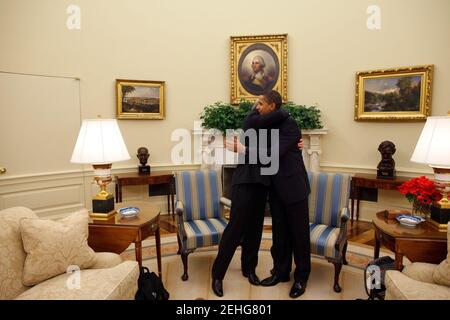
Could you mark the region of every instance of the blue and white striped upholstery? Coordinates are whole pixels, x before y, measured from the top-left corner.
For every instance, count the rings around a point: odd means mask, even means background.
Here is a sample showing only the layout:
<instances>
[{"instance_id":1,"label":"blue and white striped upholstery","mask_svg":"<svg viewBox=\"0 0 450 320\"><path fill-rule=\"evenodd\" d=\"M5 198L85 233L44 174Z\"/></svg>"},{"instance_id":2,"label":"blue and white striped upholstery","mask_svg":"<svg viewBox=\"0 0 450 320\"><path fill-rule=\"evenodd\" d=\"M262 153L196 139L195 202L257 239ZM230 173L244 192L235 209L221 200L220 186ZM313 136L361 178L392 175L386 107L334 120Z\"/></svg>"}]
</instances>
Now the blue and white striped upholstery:
<instances>
[{"instance_id":1,"label":"blue and white striped upholstery","mask_svg":"<svg viewBox=\"0 0 450 320\"><path fill-rule=\"evenodd\" d=\"M344 214L348 214L347 210L341 210L348 207L351 177L347 174L318 172L308 172L308 176L310 184L311 190L309 198L309 212L310 222L314 224L322 224L333 227L340 227L341 215Z\"/></svg>"},{"instance_id":2,"label":"blue and white striped upholstery","mask_svg":"<svg viewBox=\"0 0 450 320\"><path fill-rule=\"evenodd\" d=\"M220 203L220 198L222 195L222 187L220 175L216 170L208 170L202 171L186 171L175 173L177 201L181 201L184 205L183 220L184 231L186 236L183 240L183 247L185 250L214 245L219 244L223 232L228 222L223 216L222 207Z\"/></svg>"},{"instance_id":3,"label":"blue and white striped upholstery","mask_svg":"<svg viewBox=\"0 0 450 320\"><path fill-rule=\"evenodd\" d=\"M331 258L338 258L338 252L335 247L336 242L339 234L340 228L335 228L321 224L310 223L310 233L311 253Z\"/></svg>"},{"instance_id":4,"label":"blue and white striped upholstery","mask_svg":"<svg viewBox=\"0 0 450 320\"><path fill-rule=\"evenodd\" d=\"M348 214L348 206L351 177L345 174L317 172L309 172L308 177L310 182L311 190L309 201L310 233L311 249L312 253L330 258L339 258L339 253L335 247L340 230L341 222L341 217Z\"/></svg>"},{"instance_id":5,"label":"blue and white striped upholstery","mask_svg":"<svg viewBox=\"0 0 450 320\"><path fill-rule=\"evenodd\" d=\"M175 174L176 180L176 191L177 199L183 202L185 208L183 220L188 221L211 218L220 218L222 215L220 204L220 198L222 195L222 188L220 174L214 170L207 171L188 171L178 172Z\"/></svg>"},{"instance_id":6,"label":"blue and white striped upholstery","mask_svg":"<svg viewBox=\"0 0 450 320\"><path fill-rule=\"evenodd\" d=\"M228 222L225 218L211 218L213 219L197 220L190 221L184 223L184 226L187 238L185 244L185 249L194 249L200 247L211 246L219 244L221 237L226 226Z\"/></svg>"}]
</instances>

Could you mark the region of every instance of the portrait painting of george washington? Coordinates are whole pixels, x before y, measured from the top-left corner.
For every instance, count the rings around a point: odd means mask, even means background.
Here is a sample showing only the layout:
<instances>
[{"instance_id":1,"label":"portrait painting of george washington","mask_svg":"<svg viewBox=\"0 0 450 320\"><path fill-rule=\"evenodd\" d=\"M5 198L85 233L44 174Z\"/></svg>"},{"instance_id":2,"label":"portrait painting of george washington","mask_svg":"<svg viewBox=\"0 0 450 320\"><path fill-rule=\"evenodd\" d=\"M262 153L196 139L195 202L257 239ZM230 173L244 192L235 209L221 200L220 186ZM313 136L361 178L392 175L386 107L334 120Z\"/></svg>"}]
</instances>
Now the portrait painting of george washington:
<instances>
[{"instance_id":1,"label":"portrait painting of george washington","mask_svg":"<svg viewBox=\"0 0 450 320\"><path fill-rule=\"evenodd\" d=\"M231 37L231 99L232 103L238 103L242 99L253 101L260 95L269 90L277 90L282 96L283 101L287 101L287 35L273 35L271 36L253 36Z\"/></svg>"}]
</instances>

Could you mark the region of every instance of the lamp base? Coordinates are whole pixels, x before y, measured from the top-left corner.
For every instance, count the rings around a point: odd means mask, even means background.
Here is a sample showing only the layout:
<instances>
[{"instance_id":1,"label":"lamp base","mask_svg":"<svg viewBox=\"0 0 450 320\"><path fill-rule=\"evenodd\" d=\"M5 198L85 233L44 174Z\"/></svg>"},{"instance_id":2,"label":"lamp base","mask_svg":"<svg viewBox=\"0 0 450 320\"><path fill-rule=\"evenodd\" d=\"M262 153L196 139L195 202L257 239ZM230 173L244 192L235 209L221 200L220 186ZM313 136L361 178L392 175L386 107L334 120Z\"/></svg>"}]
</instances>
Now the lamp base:
<instances>
[{"instance_id":1,"label":"lamp base","mask_svg":"<svg viewBox=\"0 0 450 320\"><path fill-rule=\"evenodd\" d=\"M442 232L447 232L447 224L440 224L432 219L427 217L426 220L433 228L437 229L437 231Z\"/></svg>"},{"instance_id":2,"label":"lamp base","mask_svg":"<svg viewBox=\"0 0 450 320\"><path fill-rule=\"evenodd\" d=\"M98 213L94 212L90 213L90 217L94 220L108 220L114 217L117 212L114 210L111 211L107 213Z\"/></svg>"},{"instance_id":3,"label":"lamp base","mask_svg":"<svg viewBox=\"0 0 450 320\"><path fill-rule=\"evenodd\" d=\"M446 226L450 220L450 208L442 208L438 206L436 206L432 204L430 214L431 212L431 219L435 222L440 225L444 225Z\"/></svg>"},{"instance_id":4,"label":"lamp base","mask_svg":"<svg viewBox=\"0 0 450 320\"><path fill-rule=\"evenodd\" d=\"M93 199L92 202L93 213L100 214L107 214L114 210L114 197L113 195L109 195L106 199Z\"/></svg>"}]
</instances>

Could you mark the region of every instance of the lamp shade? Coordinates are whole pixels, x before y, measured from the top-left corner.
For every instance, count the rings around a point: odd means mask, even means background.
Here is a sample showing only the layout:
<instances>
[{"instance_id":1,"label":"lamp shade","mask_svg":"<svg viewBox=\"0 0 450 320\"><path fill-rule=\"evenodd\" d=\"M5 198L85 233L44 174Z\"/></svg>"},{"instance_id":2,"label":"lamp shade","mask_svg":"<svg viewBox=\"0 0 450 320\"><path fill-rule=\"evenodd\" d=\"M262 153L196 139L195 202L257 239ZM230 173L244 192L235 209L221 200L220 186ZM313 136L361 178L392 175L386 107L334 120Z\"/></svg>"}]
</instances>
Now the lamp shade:
<instances>
[{"instance_id":1,"label":"lamp shade","mask_svg":"<svg viewBox=\"0 0 450 320\"><path fill-rule=\"evenodd\" d=\"M424 163L430 165L431 167L446 168L450 168L450 116L441 116L437 117L428 117L411 158L411 162Z\"/></svg>"},{"instance_id":2,"label":"lamp shade","mask_svg":"<svg viewBox=\"0 0 450 320\"><path fill-rule=\"evenodd\" d=\"M119 127L115 119L88 119L83 120L82 124L71 159L71 163L102 164L106 164L130 159L130 157L121 134Z\"/></svg>"}]
</instances>

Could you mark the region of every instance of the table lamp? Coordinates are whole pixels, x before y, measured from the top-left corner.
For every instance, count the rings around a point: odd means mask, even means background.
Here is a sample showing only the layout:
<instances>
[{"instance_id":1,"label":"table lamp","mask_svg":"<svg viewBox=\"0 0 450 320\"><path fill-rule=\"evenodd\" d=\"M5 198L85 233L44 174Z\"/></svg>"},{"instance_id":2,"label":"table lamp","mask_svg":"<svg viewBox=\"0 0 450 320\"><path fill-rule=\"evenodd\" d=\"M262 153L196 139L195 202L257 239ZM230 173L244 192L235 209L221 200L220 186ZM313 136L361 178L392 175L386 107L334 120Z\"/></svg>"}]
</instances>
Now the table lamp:
<instances>
[{"instance_id":1,"label":"table lamp","mask_svg":"<svg viewBox=\"0 0 450 320\"><path fill-rule=\"evenodd\" d=\"M428 164L434 170L436 188L442 193L442 198L439 202L431 204L431 222L434 222L441 229L445 229L450 218L450 202L448 198L450 191L450 112L448 116L428 117L412 156L410 160L413 162Z\"/></svg>"},{"instance_id":2,"label":"table lamp","mask_svg":"<svg viewBox=\"0 0 450 320\"><path fill-rule=\"evenodd\" d=\"M91 217L96 218L108 218L112 216L116 213L114 209L114 196L106 190L108 184L112 181L111 174L111 167L113 162L128 160L130 157L121 134L119 127L115 119L87 119L82 121L81 127L71 159L71 163L92 164L94 171L94 180L100 187L100 191L92 200L92 209Z\"/></svg>"}]
</instances>

